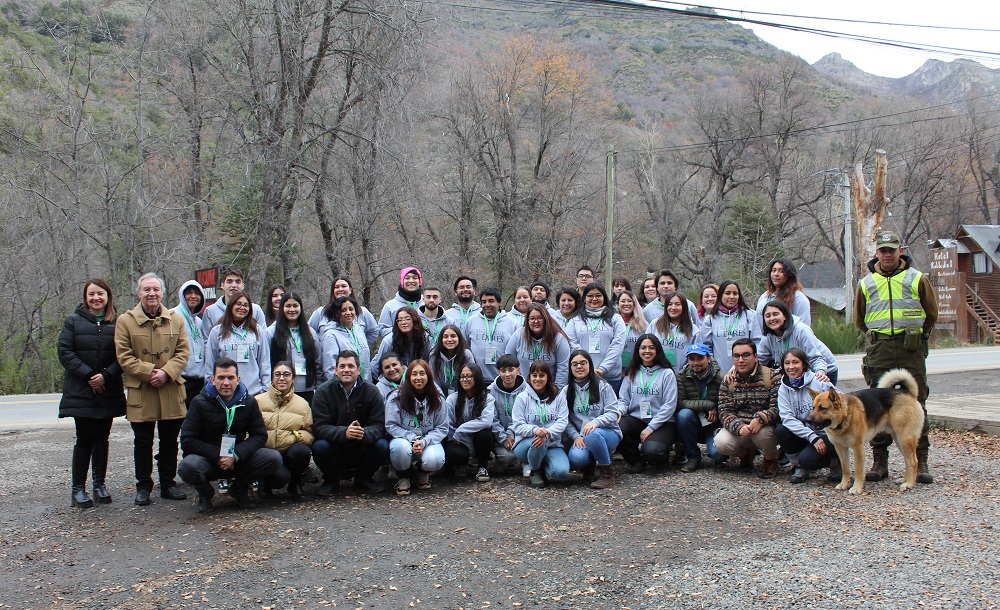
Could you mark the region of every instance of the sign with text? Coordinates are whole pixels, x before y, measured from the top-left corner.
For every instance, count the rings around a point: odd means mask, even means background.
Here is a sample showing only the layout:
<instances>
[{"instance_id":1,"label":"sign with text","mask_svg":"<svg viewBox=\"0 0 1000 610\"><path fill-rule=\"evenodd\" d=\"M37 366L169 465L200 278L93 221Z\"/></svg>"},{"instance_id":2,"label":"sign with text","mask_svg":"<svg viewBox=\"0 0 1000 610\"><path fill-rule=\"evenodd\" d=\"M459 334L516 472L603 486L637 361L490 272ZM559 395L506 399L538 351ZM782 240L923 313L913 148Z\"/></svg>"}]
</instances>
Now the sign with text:
<instances>
[{"instance_id":1,"label":"sign with text","mask_svg":"<svg viewBox=\"0 0 1000 610\"><path fill-rule=\"evenodd\" d=\"M196 270L196 280L201 285L205 292L206 300L206 304L210 304L218 299L219 277L219 267L213 267L204 269Z\"/></svg>"},{"instance_id":2,"label":"sign with text","mask_svg":"<svg viewBox=\"0 0 1000 610\"><path fill-rule=\"evenodd\" d=\"M963 307L964 293L960 274L958 272L958 256L957 247L935 249L930 251L931 259L930 269L937 298L938 312L938 326L943 329L949 327L953 328Z\"/></svg>"}]
</instances>

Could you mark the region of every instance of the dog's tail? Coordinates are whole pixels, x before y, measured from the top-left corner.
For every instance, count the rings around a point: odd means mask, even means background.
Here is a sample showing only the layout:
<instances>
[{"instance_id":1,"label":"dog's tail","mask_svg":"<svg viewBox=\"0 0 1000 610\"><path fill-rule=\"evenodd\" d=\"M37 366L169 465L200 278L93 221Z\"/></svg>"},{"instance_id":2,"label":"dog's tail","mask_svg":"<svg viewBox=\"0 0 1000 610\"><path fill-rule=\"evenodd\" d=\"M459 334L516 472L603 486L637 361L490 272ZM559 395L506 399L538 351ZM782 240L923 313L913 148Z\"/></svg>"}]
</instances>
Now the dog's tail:
<instances>
[{"instance_id":1,"label":"dog's tail","mask_svg":"<svg viewBox=\"0 0 1000 610\"><path fill-rule=\"evenodd\" d=\"M888 371L881 377L878 383L878 388L898 388L903 390L915 398L918 396L918 386L916 380L910 372L901 368L896 368Z\"/></svg>"}]
</instances>

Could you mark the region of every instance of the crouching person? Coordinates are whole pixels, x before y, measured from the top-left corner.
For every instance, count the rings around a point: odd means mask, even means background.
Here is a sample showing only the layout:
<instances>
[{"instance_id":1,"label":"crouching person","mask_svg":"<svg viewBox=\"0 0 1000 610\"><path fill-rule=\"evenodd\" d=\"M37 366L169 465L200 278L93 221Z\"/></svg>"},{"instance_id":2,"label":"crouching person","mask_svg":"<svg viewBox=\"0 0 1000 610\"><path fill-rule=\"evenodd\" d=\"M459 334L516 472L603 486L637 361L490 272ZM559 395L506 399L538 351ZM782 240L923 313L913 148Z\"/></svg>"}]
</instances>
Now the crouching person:
<instances>
[{"instance_id":1,"label":"crouching person","mask_svg":"<svg viewBox=\"0 0 1000 610\"><path fill-rule=\"evenodd\" d=\"M178 468L178 473L183 480L194 487L198 494L197 512L208 513L213 510L212 498L215 492L210 482L220 479L232 479L229 494L240 508L254 508L256 504L247 492L254 479L270 480L277 486L287 485L288 481L276 480L282 465L282 455L275 450L265 448L267 430L255 399L240 381L237 362L224 356L214 362L212 377L200 394L193 399L181 428L180 441L184 457Z\"/></svg>"},{"instance_id":2,"label":"crouching person","mask_svg":"<svg viewBox=\"0 0 1000 610\"><path fill-rule=\"evenodd\" d=\"M805 422L813 410L813 399L808 390L827 392L832 386L830 382L821 380L810 370L810 363L804 350L794 347L786 352L782 359L783 374L778 396L778 408L782 423L775 427L776 439L786 453L795 471L788 478L792 484L803 483L813 471L826 467L830 468L829 481L839 483L842 477L838 456L824 430L815 430Z\"/></svg>"},{"instance_id":3,"label":"crouching person","mask_svg":"<svg viewBox=\"0 0 1000 610\"><path fill-rule=\"evenodd\" d=\"M255 397L267 429L266 447L277 450L282 456L283 464L275 480L261 480L258 495L263 498L272 498L272 490L279 487L278 483L287 482L289 497L294 501L301 501L304 497L302 478L309 465L312 454L311 448L314 438L312 432L312 414L309 403L294 391L296 375L291 361L279 361L272 368L272 382L268 389Z\"/></svg>"},{"instance_id":4,"label":"crouching person","mask_svg":"<svg viewBox=\"0 0 1000 610\"><path fill-rule=\"evenodd\" d=\"M410 476L416 471L417 488L422 490L431 489L430 473L439 471L445 464L445 452L442 444L449 432L449 418L441 395L434 381L429 364L425 360L419 359L409 363L404 380L396 391L390 394L385 411L385 425L387 433L391 436L389 458L391 467L397 475L396 493L401 496L410 494Z\"/></svg>"},{"instance_id":5,"label":"crouching person","mask_svg":"<svg viewBox=\"0 0 1000 610\"><path fill-rule=\"evenodd\" d=\"M701 465L702 456L699 443L705 444L710 458L717 464L723 464L727 458L716 451L714 444L715 431L719 428L718 407L720 389L723 383L723 376L717 363L711 358L708 346L700 343L689 345L686 351L687 363L678 373L677 429L685 450L686 459L680 466L680 470L687 473L696 471Z\"/></svg>"}]
</instances>

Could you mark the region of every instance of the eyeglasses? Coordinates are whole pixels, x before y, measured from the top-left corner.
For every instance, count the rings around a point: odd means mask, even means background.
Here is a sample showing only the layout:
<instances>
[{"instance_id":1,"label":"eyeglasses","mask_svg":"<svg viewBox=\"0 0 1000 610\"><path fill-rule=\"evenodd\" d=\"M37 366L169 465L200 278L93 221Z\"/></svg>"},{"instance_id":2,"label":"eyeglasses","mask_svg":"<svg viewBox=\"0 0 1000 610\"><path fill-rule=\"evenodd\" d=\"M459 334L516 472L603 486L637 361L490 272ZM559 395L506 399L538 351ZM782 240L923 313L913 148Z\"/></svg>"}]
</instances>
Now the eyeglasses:
<instances>
[{"instance_id":1,"label":"eyeglasses","mask_svg":"<svg viewBox=\"0 0 1000 610\"><path fill-rule=\"evenodd\" d=\"M603 299L603 295L599 293L591 293L593 294L589 294L585 295L585 299L590 300Z\"/></svg>"},{"instance_id":2,"label":"eyeglasses","mask_svg":"<svg viewBox=\"0 0 1000 610\"><path fill-rule=\"evenodd\" d=\"M238 302L233 305L233 309L243 309L245 310L250 308L250 305L242 302Z\"/></svg>"},{"instance_id":3,"label":"eyeglasses","mask_svg":"<svg viewBox=\"0 0 1000 610\"><path fill-rule=\"evenodd\" d=\"M577 278L582 279L592 279L595 277L591 274L587 273L578 273Z\"/></svg>"},{"instance_id":4,"label":"eyeglasses","mask_svg":"<svg viewBox=\"0 0 1000 610\"><path fill-rule=\"evenodd\" d=\"M284 378L292 378L294 373L290 372L274 372L273 377L277 379Z\"/></svg>"},{"instance_id":5,"label":"eyeglasses","mask_svg":"<svg viewBox=\"0 0 1000 610\"><path fill-rule=\"evenodd\" d=\"M587 365L588 363L585 361L579 361L575 362L571 362L571 366L574 367L582 367Z\"/></svg>"},{"instance_id":6,"label":"eyeglasses","mask_svg":"<svg viewBox=\"0 0 1000 610\"><path fill-rule=\"evenodd\" d=\"M744 360L749 359L756 355L752 352L745 353L738 353L740 354L734 353L733 356L733 360Z\"/></svg>"},{"instance_id":7,"label":"eyeglasses","mask_svg":"<svg viewBox=\"0 0 1000 610\"><path fill-rule=\"evenodd\" d=\"M471 381L475 379L473 375L460 375L459 378L460 381Z\"/></svg>"}]
</instances>

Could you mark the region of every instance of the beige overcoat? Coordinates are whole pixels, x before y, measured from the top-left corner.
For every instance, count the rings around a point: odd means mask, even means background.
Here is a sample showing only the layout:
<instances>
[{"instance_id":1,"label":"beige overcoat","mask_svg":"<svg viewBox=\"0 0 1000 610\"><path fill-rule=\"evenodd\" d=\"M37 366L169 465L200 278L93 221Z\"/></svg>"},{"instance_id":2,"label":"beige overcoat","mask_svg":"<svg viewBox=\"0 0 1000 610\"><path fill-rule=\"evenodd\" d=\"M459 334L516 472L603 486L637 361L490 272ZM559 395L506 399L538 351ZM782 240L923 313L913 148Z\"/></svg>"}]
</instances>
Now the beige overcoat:
<instances>
[{"instance_id":1,"label":"beige overcoat","mask_svg":"<svg viewBox=\"0 0 1000 610\"><path fill-rule=\"evenodd\" d=\"M131 423L184 418L186 414L184 382L182 376L190 353L185 324L181 314L167 309L161 304L159 314L153 319L148 318L140 305L120 315L116 322L115 339L117 358L124 372L125 387L127 391L127 418ZM148 382L154 369L161 369L169 376L169 381L161 388L155 388Z\"/></svg>"}]
</instances>

